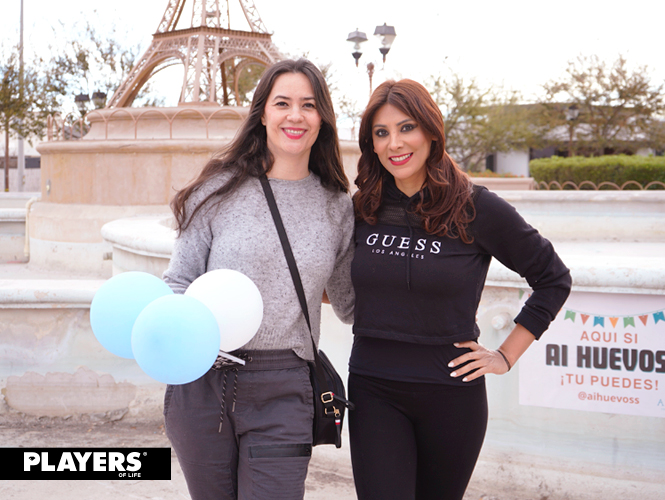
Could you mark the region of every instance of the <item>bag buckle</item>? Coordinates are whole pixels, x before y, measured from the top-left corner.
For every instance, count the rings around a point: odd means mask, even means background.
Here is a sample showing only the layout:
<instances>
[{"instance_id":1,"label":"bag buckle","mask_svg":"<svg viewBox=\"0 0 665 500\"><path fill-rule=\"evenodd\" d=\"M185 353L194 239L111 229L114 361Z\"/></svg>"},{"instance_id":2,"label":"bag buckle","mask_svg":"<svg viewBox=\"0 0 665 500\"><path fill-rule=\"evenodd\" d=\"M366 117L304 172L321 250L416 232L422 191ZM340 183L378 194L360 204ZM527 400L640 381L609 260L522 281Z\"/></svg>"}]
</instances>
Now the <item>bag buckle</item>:
<instances>
[{"instance_id":1,"label":"bag buckle","mask_svg":"<svg viewBox=\"0 0 665 500\"><path fill-rule=\"evenodd\" d=\"M334 393L330 391L321 394L321 401L325 404L332 403L334 400Z\"/></svg>"},{"instance_id":2,"label":"bag buckle","mask_svg":"<svg viewBox=\"0 0 665 500\"><path fill-rule=\"evenodd\" d=\"M333 405L332 409L324 408L324 412L326 415L330 415L332 413L336 419L340 419L341 417L341 411L334 406Z\"/></svg>"}]
</instances>

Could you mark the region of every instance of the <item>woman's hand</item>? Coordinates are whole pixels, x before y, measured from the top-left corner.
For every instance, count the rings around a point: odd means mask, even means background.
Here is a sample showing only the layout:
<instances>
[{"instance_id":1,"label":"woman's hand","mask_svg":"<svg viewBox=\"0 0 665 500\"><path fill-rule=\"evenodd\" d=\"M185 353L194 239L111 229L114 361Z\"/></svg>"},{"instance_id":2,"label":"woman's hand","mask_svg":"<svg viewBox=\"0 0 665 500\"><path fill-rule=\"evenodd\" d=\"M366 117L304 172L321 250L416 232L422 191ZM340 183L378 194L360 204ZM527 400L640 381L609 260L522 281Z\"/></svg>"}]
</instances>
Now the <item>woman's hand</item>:
<instances>
[{"instance_id":1,"label":"woman's hand","mask_svg":"<svg viewBox=\"0 0 665 500\"><path fill-rule=\"evenodd\" d=\"M455 347L472 349L468 352L458 357L449 363L448 367L456 367L468 362L466 365L452 372L450 376L457 377L465 377L461 380L468 382L488 373L503 374L508 371L508 365L504 359L498 351L488 349L474 341L464 341L466 342L454 343ZM469 371L477 370L470 374Z\"/></svg>"},{"instance_id":2,"label":"woman's hand","mask_svg":"<svg viewBox=\"0 0 665 500\"><path fill-rule=\"evenodd\" d=\"M474 341L467 341L453 344L457 347L472 350L460 356L449 363L449 367L457 367L466 362L470 362L463 367L455 370L450 375L454 377L463 377L463 382L469 382L487 373L504 374L509 370L508 362L512 367L536 338L529 331L520 324L516 324L511 332L499 348L501 352L488 349ZM475 369L475 373L467 374Z\"/></svg>"}]
</instances>

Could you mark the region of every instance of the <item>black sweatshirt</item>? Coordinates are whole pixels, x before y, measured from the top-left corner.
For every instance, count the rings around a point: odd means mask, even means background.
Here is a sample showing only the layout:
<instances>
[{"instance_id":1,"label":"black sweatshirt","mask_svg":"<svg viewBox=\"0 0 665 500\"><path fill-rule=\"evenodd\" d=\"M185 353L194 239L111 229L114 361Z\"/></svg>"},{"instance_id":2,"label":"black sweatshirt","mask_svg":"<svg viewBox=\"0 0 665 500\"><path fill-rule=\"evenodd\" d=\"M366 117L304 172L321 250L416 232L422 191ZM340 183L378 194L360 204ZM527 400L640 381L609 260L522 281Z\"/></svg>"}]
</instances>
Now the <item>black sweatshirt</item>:
<instances>
[{"instance_id":1,"label":"black sweatshirt","mask_svg":"<svg viewBox=\"0 0 665 500\"><path fill-rule=\"evenodd\" d=\"M480 332L475 320L490 261L493 256L526 279L533 291L515 320L539 339L563 305L570 291L571 279L569 272L548 241L524 220L511 205L484 187L474 186L473 200L477 217L467 226L467 234L473 238L472 244L465 244L458 238L432 236L424 231L419 220L409 209L419 198L419 193L410 198L399 191L390 175L384 181L384 194L376 226L358 221L355 233L356 250L352 268L352 278L356 294L354 332L356 336L350 367L352 372L385 377L384 368L375 370L368 367L373 363L385 364L374 358L380 352L389 352L396 340L402 356L410 349L419 356L432 351L433 346L443 346L457 342L477 339ZM435 364L440 367L463 352L453 348ZM387 342L366 342L371 339L382 339Z\"/></svg>"}]
</instances>

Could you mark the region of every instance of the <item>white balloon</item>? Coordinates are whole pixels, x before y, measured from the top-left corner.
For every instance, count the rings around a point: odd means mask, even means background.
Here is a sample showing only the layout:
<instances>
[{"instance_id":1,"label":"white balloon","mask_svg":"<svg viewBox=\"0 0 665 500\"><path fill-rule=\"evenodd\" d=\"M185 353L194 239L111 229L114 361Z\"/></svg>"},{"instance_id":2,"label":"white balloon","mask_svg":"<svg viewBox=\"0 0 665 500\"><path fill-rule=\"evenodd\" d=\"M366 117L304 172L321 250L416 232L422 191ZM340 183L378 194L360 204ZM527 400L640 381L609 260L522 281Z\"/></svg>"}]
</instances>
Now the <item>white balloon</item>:
<instances>
[{"instance_id":1,"label":"white balloon","mask_svg":"<svg viewBox=\"0 0 665 500\"><path fill-rule=\"evenodd\" d=\"M261 323L263 315L263 302L260 292L252 280L245 275L237 271L228 269L218 269L203 274L190 284L185 294L197 299L207 306L215 316L220 329L220 350L227 352L235 350L243 346L252 339L257 332Z\"/></svg>"}]
</instances>

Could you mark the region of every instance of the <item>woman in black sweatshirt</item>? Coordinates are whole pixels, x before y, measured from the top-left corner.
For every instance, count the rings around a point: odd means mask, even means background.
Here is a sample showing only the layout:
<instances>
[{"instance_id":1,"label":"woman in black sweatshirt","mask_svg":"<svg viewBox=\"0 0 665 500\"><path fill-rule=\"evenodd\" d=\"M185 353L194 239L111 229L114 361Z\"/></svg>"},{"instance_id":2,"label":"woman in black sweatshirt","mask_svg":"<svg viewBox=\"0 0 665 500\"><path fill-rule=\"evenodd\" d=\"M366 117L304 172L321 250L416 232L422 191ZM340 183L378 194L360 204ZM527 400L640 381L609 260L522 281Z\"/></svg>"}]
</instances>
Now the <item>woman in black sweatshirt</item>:
<instances>
[{"instance_id":1,"label":"woman in black sweatshirt","mask_svg":"<svg viewBox=\"0 0 665 500\"><path fill-rule=\"evenodd\" d=\"M352 464L359 500L378 499L461 500L483 443L488 418L484 374L506 374L533 341L540 338L565 302L571 288L571 276L549 242L523 220L513 207L487 189L473 185L445 151L444 123L440 110L424 87L412 80L387 81L375 89L359 127L361 155L356 182L359 190L353 198L357 222L352 277L356 293L354 341L349 367L349 397L357 407L349 416ZM498 350L489 350L477 342L480 332L474 319L492 256L527 279L533 292L515 319L515 327Z\"/></svg>"}]
</instances>

